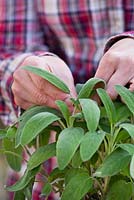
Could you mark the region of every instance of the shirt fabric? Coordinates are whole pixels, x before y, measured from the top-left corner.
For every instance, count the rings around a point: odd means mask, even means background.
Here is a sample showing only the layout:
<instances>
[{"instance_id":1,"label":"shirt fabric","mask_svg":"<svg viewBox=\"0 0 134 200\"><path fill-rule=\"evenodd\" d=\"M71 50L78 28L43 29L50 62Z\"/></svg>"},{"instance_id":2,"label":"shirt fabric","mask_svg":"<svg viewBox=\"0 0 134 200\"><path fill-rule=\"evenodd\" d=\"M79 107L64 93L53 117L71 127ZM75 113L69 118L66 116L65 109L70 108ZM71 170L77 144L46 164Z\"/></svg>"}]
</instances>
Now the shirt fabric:
<instances>
[{"instance_id":1,"label":"shirt fabric","mask_svg":"<svg viewBox=\"0 0 134 200\"><path fill-rule=\"evenodd\" d=\"M117 41L125 37L134 37L134 0L57 0L23 0L19 1L15 0L1 0L0 3L0 85L0 117L6 125L15 121L18 110L17 106L15 106L11 89L11 85L13 80L12 75L14 71L26 57L33 54L37 55L41 52L50 52L54 53L64 60L67 63L71 70L76 83L84 82L94 75L106 44L106 50Z\"/></svg>"}]
</instances>

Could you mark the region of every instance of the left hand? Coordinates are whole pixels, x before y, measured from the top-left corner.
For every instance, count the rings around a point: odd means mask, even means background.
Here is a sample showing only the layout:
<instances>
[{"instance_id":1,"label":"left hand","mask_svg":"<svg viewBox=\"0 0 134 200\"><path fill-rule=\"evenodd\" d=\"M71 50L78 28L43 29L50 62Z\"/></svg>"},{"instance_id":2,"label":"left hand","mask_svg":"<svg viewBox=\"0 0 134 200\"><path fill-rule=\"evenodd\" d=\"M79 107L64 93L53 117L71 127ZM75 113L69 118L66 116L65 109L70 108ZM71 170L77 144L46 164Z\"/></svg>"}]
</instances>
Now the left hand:
<instances>
[{"instance_id":1,"label":"left hand","mask_svg":"<svg viewBox=\"0 0 134 200\"><path fill-rule=\"evenodd\" d=\"M109 95L113 100L117 98L117 93L115 90L114 86L117 85L121 85L126 86L124 85L129 84L129 89L132 91L134 91L134 40L130 38L127 38L120 40L113 45L104 55L100 61L98 68L96 72L95 77L101 78L102 79L106 81L106 90Z\"/></svg>"}]
</instances>

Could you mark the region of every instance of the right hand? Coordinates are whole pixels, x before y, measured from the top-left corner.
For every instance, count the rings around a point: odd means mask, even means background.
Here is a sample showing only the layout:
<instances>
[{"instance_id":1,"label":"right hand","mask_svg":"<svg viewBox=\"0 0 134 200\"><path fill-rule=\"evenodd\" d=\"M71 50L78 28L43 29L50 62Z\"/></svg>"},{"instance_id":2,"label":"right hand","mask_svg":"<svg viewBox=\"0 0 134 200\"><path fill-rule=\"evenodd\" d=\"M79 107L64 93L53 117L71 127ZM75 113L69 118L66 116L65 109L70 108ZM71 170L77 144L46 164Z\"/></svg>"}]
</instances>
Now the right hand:
<instances>
[{"instance_id":1,"label":"right hand","mask_svg":"<svg viewBox=\"0 0 134 200\"><path fill-rule=\"evenodd\" d=\"M70 97L76 97L76 93L75 89L74 82L71 71L70 70L63 60L62 61L59 57L53 56L41 56L43 57L35 56L30 56L26 58L16 70L13 75L13 79L12 90L14 96L15 104L19 106L24 109L28 109L30 107L34 105L45 105L53 108L57 108L56 103L55 105L55 100L62 100L66 102L70 108L71 110L72 105L70 101ZM23 66L33 66L39 68L41 68L47 71L52 73L59 78L66 84L67 84L70 90L70 94L67 94L57 88L46 80L41 77L38 76L29 71L22 69Z\"/></svg>"}]
</instances>

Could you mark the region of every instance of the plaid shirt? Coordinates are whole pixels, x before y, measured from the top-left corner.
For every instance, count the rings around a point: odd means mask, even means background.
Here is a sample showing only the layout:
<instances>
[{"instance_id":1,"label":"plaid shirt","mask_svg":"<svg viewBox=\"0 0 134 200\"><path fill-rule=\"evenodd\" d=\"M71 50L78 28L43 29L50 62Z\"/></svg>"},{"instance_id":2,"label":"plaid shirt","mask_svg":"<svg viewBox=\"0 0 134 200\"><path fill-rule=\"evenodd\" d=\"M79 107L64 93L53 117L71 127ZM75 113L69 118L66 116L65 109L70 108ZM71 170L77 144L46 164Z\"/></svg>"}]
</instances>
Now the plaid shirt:
<instances>
[{"instance_id":1,"label":"plaid shirt","mask_svg":"<svg viewBox=\"0 0 134 200\"><path fill-rule=\"evenodd\" d=\"M1 0L0 3L0 80L1 84L0 89L0 117L4 122L5 124L9 124L16 119L17 110L18 110L14 103L11 90L12 78L12 74L14 71L22 61L26 57L33 54L38 54L38 52L53 52L62 58L69 66L74 76L75 82L84 82L92 76L94 75L100 58L101 58L106 41L108 40L106 47L107 49L116 41L124 37L133 37L134 33L132 30L134 30L134 0L65 0L23 0L19 1L13 0Z\"/></svg>"}]
</instances>

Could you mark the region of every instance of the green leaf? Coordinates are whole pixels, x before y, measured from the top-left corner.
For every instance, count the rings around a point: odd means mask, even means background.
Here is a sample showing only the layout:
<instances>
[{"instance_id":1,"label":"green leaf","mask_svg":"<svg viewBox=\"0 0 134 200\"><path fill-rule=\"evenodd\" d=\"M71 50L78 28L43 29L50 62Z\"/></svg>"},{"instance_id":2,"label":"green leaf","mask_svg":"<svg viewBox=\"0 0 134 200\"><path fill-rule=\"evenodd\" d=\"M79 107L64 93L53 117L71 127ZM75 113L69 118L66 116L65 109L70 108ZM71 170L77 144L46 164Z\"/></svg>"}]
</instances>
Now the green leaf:
<instances>
[{"instance_id":1,"label":"green leaf","mask_svg":"<svg viewBox=\"0 0 134 200\"><path fill-rule=\"evenodd\" d=\"M42 112L48 112L56 115L59 116L59 112L56 109L50 108L46 106L36 106L32 107L26 110L19 118L19 125L17 129L16 138L16 146L17 148L20 144L21 137L23 129L28 120L35 115Z\"/></svg>"},{"instance_id":2,"label":"green leaf","mask_svg":"<svg viewBox=\"0 0 134 200\"><path fill-rule=\"evenodd\" d=\"M96 130L99 122L100 116L100 110L98 106L95 101L94 101L90 99L81 99L79 100L82 108L82 111L83 113L87 124L88 130L92 132Z\"/></svg>"},{"instance_id":3,"label":"green leaf","mask_svg":"<svg viewBox=\"0 0 134 200\"><path fill-rule=\"evenodd\" d=\"M39 167L35 168L34 169L30 171L26 170L24 174L19 180L20 181L17 181L14 185L10 186L8 186L7 185L6 190L16 192L14 191L18 191L24 189L30 182L33 178L34 176L35 178L35 176L38 172L39 171Z\"/></svg>"},{"instance_id":4,"label":"green leaf","mask_svg":"<svg viewBox=\"0 0 134 200\"><path fill-rule=\"evenodd\" d=\"M124 123L119 126L124 129L128 132L132 139L134 139L134 125L129 123Z\"/></svg>"},{"instance_id":5,"label":"green leaf","mask_svg":"<svg viewBox=\"0 0 134 200\"><path fill-rule=\"evenodd\" d=\"M12 126L8 128L7 133L7 137L10 139L16 138L15 137L17 129L15 126Z\"/></svg>"},{"instance_id":6,"label":"green leaf","mask_svg":"<svg viewBox=\"0 0 134 200\"><path fill-rule=\"evenodd\" d=\"M30 71L39 76L43 78L49 82L53 85L60 89L61 90L66 93L70 93L70 91L67 85L61 80L52 73L42 69L30 66L26 66L22 68L29 71Z\"/></svg>"},{"instance_id":7,"label":"green leaf","mask_svg":"<svg viewBox=\"0 0 134 200\"><path fill-rule=\"evenodd\" d=\"M24 145L28 144L29 143L44 129L49 125L55 121L59 120L59 118L55 115L51 113L47 112L43 112L39 113L30 118L25 125L22 132L21 139L21 144Z\"/></svg>"},{"instance_id":8,"label":"green leaf","mask_svg":"<svg viewBox=\"0 0 134 200\"><path fill-rule=\"evenodd\" d=\"M92 92L94 87L96 86L97 87L103 87L104 88L105 87L105 83L104 80L97 78L93 77L95 78L91 78L84 84L83 85L78 95L78 98L77 99L85 98L89 98Z\"/></svg>"},{"instance_id":9,"label":"green leaf","mask_svg":"<svg viewBox=\"0 0 134 200\"><path fill-rule=\"evenodd\" d=\"M83 161L86 161L90 159L95 153L99 148L99 147L101 144L105 136L105 133L103 132L98 132L100 133L94 132L89 132L85 134L81 142L80 147L80 154Z\"/></svg>"},{"instance_id":10,"label":"green leaf","mask_svg":"<svg viewBox=\"0 0 134 200\"><path fill-rule=\"evenodd\" d=\"M130 89L125 88L125 87L120 85L116 85L115 88L118 93L121 97L123 101L127 106L132 113L134 114L134 94L130 91L128 90Z\"/></svg>"},{"instance_id":11,"label":"green leaf","mask_svg":"<svg viewBox=\"0 0 134 200\"><path fill-rule=\"evenodd\" d=\"M25 200L25 196L23 191L21 191L17 192L19 191L15 192L14 199L15 200Z\"/></svg>"},{"instance_id":12,"label":"green leaf","mask_svg":"<svg viewBox=\"0 0 134 200\"><path fill-rule=\"evenodd\" d=\"M126 142L126 140L130 137L128 133L125 129L121 129L123 130L120 130L117 136L115 141L117 142L115 143L121 143Z\"/></svg>"},{"instance_id":13,"label":"green leaf","mask_svg":"<svg viewBox=\"0 0 134 200\"><path fill-rule=\"evenodd\" d=\"M51 134L49 129L46 128L45 130L40 133L39 138L39 145L40 147L43 146L47 145L49 143L50 135Z\"/></svg>"},{"instance_id":14,"label":"green leaf","mask_svg":"<svg viewBox=\"0 0 134 200\"><path fill-rule=\"evenodd\" d=\"M125 200L129 200L131 199L132 191L132 183L128 183L124 180L118 180L114 183L113 183L109 189L106 199L107 200L121 200L121 199Z\"/></svg>"},{"instance_id":15,"label":"green leaf","mask_svg":"<svg viewBox=\"0 0 134 200\"><path fill-rule=\"evenodd\" d=\"M31 200L32 198L32 193L34 185L35 180L35 176L37 175L33 176L33 177L28 184L23 190L24 191L25 199Z\"/></svg>"},{"instance_id":16,"label":"green leaf","mask_svg":"<svg viewBox=\"0 0 134 200\"><path fill-rule=\"evenodd\" d=\"M78 95L80 91L81 90L84 84L78 83L76 85L76 91Z\"/></svg>"},{"instance_id":17,"label":"green leaf","mask_svg":"<svg viewBox=\"0 0 134 200\"><path fill-rule=\"evenodd\" d=\"M52 186L49 182L45 184L42 190L41 195L41 196L45 196L45 197L50 195L50 194L52 191Z\"/></svg>"},{"instance_id":18,"label":"green leaf","mask_svg":"<svg viewBox=\"0 0 134 200\"><path fill-rule=\"evenodd\" d=\"M98 90L97 88L97 92L102 102L103 103L106 110L107 116L111 124L114 124L116 121L116 112L115 107L112 101L109 96L104 89L99 88Z\"/></svg>"},{"instance_id":19,"label":"green leaf","mask_svg":"<svg viewBox=\"0 0 134 200\"><path fill-rule=\"evenodd\" d=\"M87 174L88 174L88 170L85 168L71 168L67 170L65 176L65 185L67 185L70 181L72 178L73 177L78 176L76 175L80 176L80 174L84 174L82 173Z\"/></svg>"},{"instance_id":20,"label":"green leaf","mask_svg":"<svg viewBox=\"0 0 134 200\"><path fill-rule=\"evenodd\" d=\"M60 100L57 100L56 103L60 110L62 114L66 121L67 125L69 125L69 121L70 113L69 109L65 102Z\"/></svg>"},{"instance_id":21,"label":"green leaf","mask_svg":"<svg viewBox=\"0 0 134 200\"><path fill-rule=\"evenodd\" d=\"M67 200L71 198L71 200L81 200L87 192L91 189L92 185L92 180L89 176L88 173L81 173L74 176L73 176L65 188L65 189L61 197L61 200Z\"/></svg>"},{"instance_id":22,"label":"green leaf","mask_svg":"<svg viewBox=\"0 0 134 200\"><path fill-rule=\"evenodd\" d=\"M128 143L122 143L124 144L119 144L118 146L126 151L131 155L133 155L134 153L134 144L128 144L130 143L126 144Z\"/></svg>"},{"instance_id":23,"label":"green leaf","mask_svg":"<svg viewBox=\"0 0 134 200\"><path fill-rule=\"evenodd\" d=\"M134 154L133 154L130 164L130 174L133 179L134 179Z\"/></svg>"},{"instance_id":24,"label":"green leaf","mask_svg":"<svg viewBox=\"0 0 134 200\"><path fill-rule=\"evenodd\" d=\"M6 136L7 130L5 129L0 129L0 140L5 138Z\"/></svg>"},{"instance_id":25,"label":"green leaf","mask_svg":"<svg viewBox=\"0 0 134 200\"><path fill-rule=\"evenodd\" d=\"M15 148L15 141L13 140L11 140L7 138L6 137L3 141L4 149L5 149L6 157L8 163L11 168L16 171L20 171L22 162L22 148L21 146L17 148Z\"/></svg>"},{"instance_id":26,"label":"green leaf","mask_svg":"<svg viewBox=\"0 0 134 200\"><path fill-rule=\"evenodd\" d=\"M49 144L45 146L43 146L38 149L33 153L28 162L28 170L32 170L34 168L38 166L50 158L55 156L56 154L56 144L54 143L50 143L52 144Z\"/></svg>"},{"instance_id":27,"label":"green leaf","mask_svg":"<svg viewBox=\"0 0 134 200\"><path fill-rule=\"evenodd\" d=\"M61 170L57 167L56 169L55 167L48 177L48 181L51 182L55 181L56 179L63 178L65 177L65 173L69 170L67 169Z\"/></svg>"},{"instance_id":28,"label":"green leaf","mask_svg":"<svg viewBox=\"0 0 134 200\"><path fill-rule=\"evenodd\" d=\"M65 128L60 134L57 142L56 149L56 153L59 167L61 170L65 168L71 160L75 153L79 145L84 134L84 130L81 128Z\"/></svg>"},{"instance_id":29,"label":"green leaf","mask_svg":"<svg viewBox=\"0 0 134 200\"><path fill-rule=\"evenodd\" d=\"M118 173L129 164L131 157L125 150L121 149L118 148L107 157L102 164L97 170L94 175L94 176L99 177L113 176L114 175Z\"/></svg>"},{"instance_id":30,"label":"green leaf","mask_svg":"<svg viewBox=\"0 0 134 200\"><path fill-rule=\"evenodd\" d=\"M72 159L72 167L76 168L80 167L81 163L82 165L82 160L80 155L80 151L78 148L78 152L77 150Z\"/></svg>"},{"instance_id":31,"label":"green leaf","mask_svg":"<svg viewBox=\"0 0 134 200\"><path fill-rule=\"evenodd\" d=\"M116 111L116 122L119 123L125 121L128 117L132 115L132 114L126 105L121 102L114 102L115 107Z\"/></svg>"}]
</instances>

